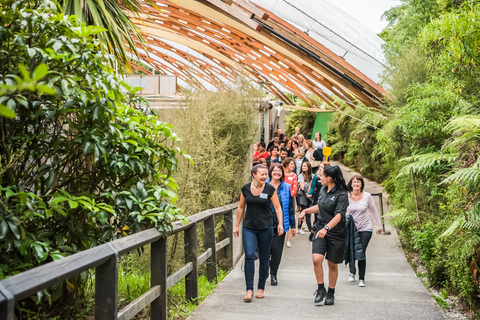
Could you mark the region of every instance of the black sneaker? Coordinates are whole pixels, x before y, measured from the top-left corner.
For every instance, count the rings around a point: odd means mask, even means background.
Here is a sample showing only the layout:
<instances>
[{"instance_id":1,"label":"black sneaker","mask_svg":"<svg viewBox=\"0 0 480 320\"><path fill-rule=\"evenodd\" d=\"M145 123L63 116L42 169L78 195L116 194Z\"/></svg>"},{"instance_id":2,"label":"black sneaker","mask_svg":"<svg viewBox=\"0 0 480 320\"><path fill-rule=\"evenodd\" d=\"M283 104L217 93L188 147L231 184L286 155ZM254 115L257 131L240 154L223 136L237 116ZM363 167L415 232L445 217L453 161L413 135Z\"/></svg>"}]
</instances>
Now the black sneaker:
<instances>
[{"instance_id":1,"label":"black sneaker","mask_svg":"<svg viewBox=\"0 0 480 320\"><path fill-rule=\"evenodd\" d=\"M325 298L327 294L326 289L324 288L322 289L317 289L314 293L315 296L314 303L317 304L321 303Z\"/></svg>"},{"instance_id":2,"label":"black sneaker","mask_svg":"<svg viewBox=\"0 0 480 320\"><path fill-rule=\"evenodd\" d=\"M271 275L271 285L273 286L277 286L278 284L277 278L276 275Z\"/></svg>"},{"instance_id":3,"label":"black sneaker","mask_svg":"<svg viewBox=\"0 0 480 320\"><path fill-rule=\"evenodd\" d=\"M325 305L334 305L334 293L332 293L328 292L325 299Z\"/></svg>"}]
</instances>

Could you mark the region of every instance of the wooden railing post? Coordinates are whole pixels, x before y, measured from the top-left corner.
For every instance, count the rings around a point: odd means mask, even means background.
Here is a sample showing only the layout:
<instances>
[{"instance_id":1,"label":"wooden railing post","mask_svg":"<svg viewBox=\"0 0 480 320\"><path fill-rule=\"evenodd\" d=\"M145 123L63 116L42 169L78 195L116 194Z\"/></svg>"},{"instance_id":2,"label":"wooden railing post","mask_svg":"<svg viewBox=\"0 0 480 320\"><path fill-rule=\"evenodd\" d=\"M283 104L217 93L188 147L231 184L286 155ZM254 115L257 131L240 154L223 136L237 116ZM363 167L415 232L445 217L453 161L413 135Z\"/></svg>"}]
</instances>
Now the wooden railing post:
<instances>
[{"instance_id":1,"label":"wooden railing post","mask_svg":"<svg viewBox=\"0 0 480 320\"><path fill-rule=\"evenodd\" d=\"M206 260L207 266L207 277L208 281L217 281L217 266L216 249L215 244L216 246L215 231L215 216L213 215L204 221L205 237L205 250L211 249L212 255Z\"/></svg>"},{"instance_id":2,"label":"wooden railing post","mask_svg":"<svg viewBox=\"0 0 480 320\"><path fill-rule=\"evenodd\" d=\"M151 320L167 320L167 237L163 237L151 244L151 287L154 287L156 285L160 285L161 289L161 295L151 303Z\"/></svg>"},{"instance_id":3,"label":"wooden railing post","mask_svg":"<svg viewBox=\"0 0 480 320\"><path fill-rule=\"evenodd\" d=\"M0 282L0 320L14 320L15 317L14 312L15 301L13 296L9 291L5 289L3 285Z\"/></svg>"},{"instance_id":4,"label":"wooden railing post","mask_svg":"<svg viewBox=\"0 0 480 320\"><path fill-rule=\"evenodd\" d=\"M108 247L112 250L112 256L104 263L95 268L95 320L117 320L118 304L118 258L119 256L117 250L109 243L107 243Z\"/></svg>"},{"instance_id":5,"label":"wooden railing post","mask_svg":"<svg viewBox=\"0 0 480 320\"><path fill-rule=\"evenodd\" d=\"M191 301L195 300L198 296L198 264L197 260L198 256L197 243L197 223L195 222L189 228L184 231L185 257L185 264L192 263L192 271L185 277L185 281L186 299Z\"/></svg>"},{"instance_id":6,"label":"wooden railing post","mask_svg":"<svg viewBox=\"0 0 480 320\"><path fill-rule=\"evenodd\" d=\"M225 238L229 238L230 242L224 249L225 254L224 254L226 262L225 261L227 270L229 270L233 268L233 214L235 209L231 209L233 210L229 210L229 212L224 215L224 230Z\"/></svg>"}]
</instances>

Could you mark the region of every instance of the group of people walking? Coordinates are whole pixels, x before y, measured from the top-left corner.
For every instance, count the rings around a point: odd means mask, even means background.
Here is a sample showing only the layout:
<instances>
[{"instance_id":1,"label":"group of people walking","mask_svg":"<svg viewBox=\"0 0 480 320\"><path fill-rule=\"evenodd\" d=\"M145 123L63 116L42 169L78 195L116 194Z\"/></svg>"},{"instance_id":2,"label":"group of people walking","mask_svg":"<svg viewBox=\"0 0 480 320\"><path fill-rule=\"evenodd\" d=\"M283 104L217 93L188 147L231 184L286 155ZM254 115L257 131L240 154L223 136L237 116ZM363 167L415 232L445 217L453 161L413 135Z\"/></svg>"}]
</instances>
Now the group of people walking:
<instances>
[{"instance_id":1,"label":"group of people walking","mask_svg":"<svg viewBox=\"0 0 480 320\"><path fill-rule=\"evenodd\" d=\"M359 278L359 287L365 286L365 273L366 267L365 252L373 233L372 219L377 227L377 233L381 233L382 229L380 218L370 194L364 191L364 179L356 174L347 184L339 167L331 165L318 157L315 173L309 157L320 149L309 140L303 140L303 148L294 148L294 158L286 156L280 161L276 160L278 156L275 152L275 139L270 147L271 151L265 158L271 157L269 164L258 161L265 155L264 142L259 143L256 162L251 171L252 181L242 187L233 236L239 237L241 221L244 215L242 234L245 257L245 275L246 289L245 302L253 301L254 291L255 259L259 260L259 273L256 298L260 299L264 297L265 284L270 272L270 284L275 287L279 281L277 275L280 264L284 245L291 248L291 238L298 234L305 234L301 227L305 220L312 243L312 257L317 285L314 301L315 304L333 305L335 289L338 276L338 265L344 261L348 254L349 247L346 238L356 236L355 243L361 243L364 258L358 260ZM328 267L328 291L324 281L323 262L326 258ZM348 281L355 281L355 260L349 261L351 270ZM347 215L352 222L353 235L347 234ZM295 207L299 208L298 230L296 226Z\"/></svg>"}]
</instances>

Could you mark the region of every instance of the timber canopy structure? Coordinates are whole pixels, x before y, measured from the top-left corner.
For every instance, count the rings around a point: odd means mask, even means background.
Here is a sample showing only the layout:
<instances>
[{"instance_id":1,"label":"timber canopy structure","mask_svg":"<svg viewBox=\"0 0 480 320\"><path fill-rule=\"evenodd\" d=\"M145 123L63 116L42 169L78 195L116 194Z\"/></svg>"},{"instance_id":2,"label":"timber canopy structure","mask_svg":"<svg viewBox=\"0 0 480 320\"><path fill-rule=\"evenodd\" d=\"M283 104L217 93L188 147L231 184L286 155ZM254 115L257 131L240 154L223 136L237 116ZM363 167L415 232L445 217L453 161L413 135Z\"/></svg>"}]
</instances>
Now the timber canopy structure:
<instances>
[{"instance_id":1,"label":"timber canopy structure","mask_svg":"<svg viewBox=\"0 0 480 320\"><path fill-rule=\"evenodd\" d=\"M309 4L304 1L270 0L257 1L235 0L159 0L154 4L142 3L143 13L138 16L130 15L131 19L142 32L149 45L148 53L142 50L141 44L137 42L141 63L132 62L133 68L152 75L152 70L146 69L145 64L161 74L177 76L181 83L188 83L199 88L215 87L222 83L235 83L237 74L241 74L259 84L285 104L290 105L295 104L285 92L291 92L313 108L319 108L324 104L334 109L339 106L337 98L351 105L359 101L370 107L379 107L386 91L376 83L382 63L378 42L372 44L371 37L380 39L370 31L370 41L366 38L357 43L352 39L325 25L311 11L320 6L328 9L328 3L321 1ZM360 27L349 24L348 27L358 33L357 38L367 36L365 30L361 33ZM323 13L336 20L334 9L330 6L330 10ZM288 20L274 13L289 16ZM377 52L368 51L373 45ZM344 50L343 56L338 55Z\"/></svg>"}]
</instances>

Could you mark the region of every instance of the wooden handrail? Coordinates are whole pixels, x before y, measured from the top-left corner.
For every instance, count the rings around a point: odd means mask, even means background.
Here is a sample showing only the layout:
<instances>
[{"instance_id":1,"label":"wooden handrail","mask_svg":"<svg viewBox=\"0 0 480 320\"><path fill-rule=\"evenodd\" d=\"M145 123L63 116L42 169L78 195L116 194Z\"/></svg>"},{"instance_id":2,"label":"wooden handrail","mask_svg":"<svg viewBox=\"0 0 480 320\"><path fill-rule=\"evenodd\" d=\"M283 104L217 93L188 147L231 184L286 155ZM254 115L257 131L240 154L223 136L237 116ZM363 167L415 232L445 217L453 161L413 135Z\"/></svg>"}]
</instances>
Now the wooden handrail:
<instances>
[{"instance_id":1,"label":"wooden handrail","mask_svg":"<svg viewBox=\"0 0 480 320\"><path fill-rule=\"evenodd\" d=\"M189 217L186 224L180 221L174 222L172 231L165 235L153 228L80 252L64 258L32 269L0 281L0 320L13 320L15 303L45 289L95 267L95 319L127 320L132 318L139 312L148 305L152 305L151 320L167 320L167 289L185 277L186 297L194 301L198 296L198 265L207 262L207 277L210 282L217 278L217 252L222 250L227 263L227 268L233 268L233 214L239 203L235 203L221 207L204 211ZM118 257L151 243L151 289L118 312ZM185 247L185 264L175 273L167 277L167 236L184 231ZM205 252L198 256L197 239L197 224L204 222L205 238ZM224 217L224 239L217 243L215 239L215 219L218 215Z\"/></svg>"}]
</instances>

